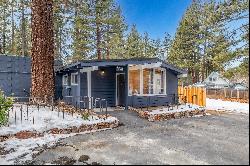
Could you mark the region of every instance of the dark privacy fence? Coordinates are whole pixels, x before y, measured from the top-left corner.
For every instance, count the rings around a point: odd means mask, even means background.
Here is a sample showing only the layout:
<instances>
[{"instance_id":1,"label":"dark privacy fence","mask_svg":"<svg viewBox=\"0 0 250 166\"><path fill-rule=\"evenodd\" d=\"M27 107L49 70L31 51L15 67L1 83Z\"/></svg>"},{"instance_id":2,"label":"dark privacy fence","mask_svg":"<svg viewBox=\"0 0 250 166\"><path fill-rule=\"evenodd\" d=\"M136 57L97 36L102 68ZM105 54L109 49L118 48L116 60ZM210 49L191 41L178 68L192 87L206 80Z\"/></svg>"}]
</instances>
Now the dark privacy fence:
<instances>
[{"instance_id":1,"label":"dark privacy fence","mask_svg":"<svg viewBox=\"0 0 250 166\"><path fill-rule=\"evenodd\" d=\"M1 55L0 53L0 89L5 92L3 93L7 96L24 97L29 97L30 95L31 81L31 58L29 57L11 56ZM56 92L55 94L56 98L60 95L58 90L61 85L61 80L57 78L55 78ZM62 61L55 60L55 67L60 66L62 65Z\"/></svg>"},{"instance_id":2,"label":"dark privacy fence","mask_svg":"<svg viewBox=\"0 0 250 166\"><path fill-rule=\"evenodd\" d=\"M12 95L15 96L29 96L30 89L31 85L31 60L29 57L25 57L11 56L0 55L0 89L3 90L5 95L8 96Z\"/></svg>"}]
</instances>

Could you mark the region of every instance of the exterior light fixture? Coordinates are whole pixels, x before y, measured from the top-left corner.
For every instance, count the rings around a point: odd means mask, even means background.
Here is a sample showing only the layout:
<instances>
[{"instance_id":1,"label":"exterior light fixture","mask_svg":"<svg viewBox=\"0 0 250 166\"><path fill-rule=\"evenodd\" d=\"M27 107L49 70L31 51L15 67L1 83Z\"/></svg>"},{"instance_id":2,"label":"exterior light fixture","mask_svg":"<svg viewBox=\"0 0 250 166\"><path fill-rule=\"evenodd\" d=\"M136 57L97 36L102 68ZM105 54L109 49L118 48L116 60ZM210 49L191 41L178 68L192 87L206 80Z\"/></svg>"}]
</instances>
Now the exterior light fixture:
<instances>
[{"instance_id":1,"label":"exterior light fixture","mask_svg":"<svg viewBox=\"0 0 250 166\"><path fill-rule=\"evenodd\" d=\"M105 72L103 68L100 73L102 76L106 73Z\"/></svg>"}]
</instances>

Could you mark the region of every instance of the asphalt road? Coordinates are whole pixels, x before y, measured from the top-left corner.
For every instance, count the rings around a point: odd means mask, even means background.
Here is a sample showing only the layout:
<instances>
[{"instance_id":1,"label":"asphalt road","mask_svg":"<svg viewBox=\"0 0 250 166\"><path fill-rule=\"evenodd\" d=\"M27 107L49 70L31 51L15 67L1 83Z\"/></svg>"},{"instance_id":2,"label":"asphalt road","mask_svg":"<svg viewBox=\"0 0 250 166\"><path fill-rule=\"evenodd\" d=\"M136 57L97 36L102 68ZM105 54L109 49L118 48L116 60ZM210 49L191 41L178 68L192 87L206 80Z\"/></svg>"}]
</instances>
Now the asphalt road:
<instances>
[{"instance_id":1,"label":"asphalt road","mask_svg":"<svg viewBox=\"0 0 250 166\"><path fill-rule=\"evenodd\" d=\"M89 156L89 160L84 163L87 164L171 164L240 164L249 165L249 115L243 114L229 114L213 115L202 117L189 118L158 122L149 122L140 118L133 112L120 112L109 113L118 118L124 125L116 129L99 132L91 134L78 135L62 140L69 146L61 146L45 151L35 158L36 163L52 163L60 157L65 156L77 160L83 155ZM82 164L79 161L75 164Z\"/></svg>"}]
</instances>

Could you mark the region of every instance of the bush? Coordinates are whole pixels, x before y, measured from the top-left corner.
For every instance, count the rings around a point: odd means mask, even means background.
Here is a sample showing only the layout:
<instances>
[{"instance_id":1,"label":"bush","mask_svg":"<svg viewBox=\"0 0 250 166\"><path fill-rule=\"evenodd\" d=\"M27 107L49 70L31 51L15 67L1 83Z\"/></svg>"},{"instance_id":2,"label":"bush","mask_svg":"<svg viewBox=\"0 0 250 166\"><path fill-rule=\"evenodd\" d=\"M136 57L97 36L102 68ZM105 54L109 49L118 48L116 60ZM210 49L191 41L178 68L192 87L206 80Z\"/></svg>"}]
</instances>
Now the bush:
<instances>
[{"instance_id":1,"label":"bush","mask_svg":"<svg viewBox=\"0 0 250 166\"><path fill-rule=\"evenodd\" d=\"M82 117L84 120L88 120L90 115L89 114L88 112L84 112L82 115Z\"/></svg>"},{"instance_id":2,"label":"bush","mask_svg":"<svg viewBox=\"0 0 250 166\"><path fill-rule=\"evenodd\" d=\"M10 109L13 105L13 99L11 98L5 97L3 93L4 92L0 90L0 126L6 125L8 121L8 113L9 107Z\"/></svg>"}]
</instances>

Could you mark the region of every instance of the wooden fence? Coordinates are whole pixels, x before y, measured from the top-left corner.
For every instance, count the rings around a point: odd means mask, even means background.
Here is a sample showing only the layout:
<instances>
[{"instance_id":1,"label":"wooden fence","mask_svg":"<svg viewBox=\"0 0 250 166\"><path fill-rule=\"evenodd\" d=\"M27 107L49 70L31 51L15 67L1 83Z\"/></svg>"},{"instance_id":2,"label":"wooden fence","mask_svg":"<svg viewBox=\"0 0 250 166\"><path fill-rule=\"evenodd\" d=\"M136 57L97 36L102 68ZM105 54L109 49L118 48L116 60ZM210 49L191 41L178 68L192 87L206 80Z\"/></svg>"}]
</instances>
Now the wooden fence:
<instances>
[{"instance_id":1,"label":"wooden fence","mask_svg":"<svg viewBox=\"0 0 250 166\"><path fill-rule=\"evenodd\" d=\"M249 91L247 90L239 90L227 88L223 89L207 89L207 97L213 99L220 99L230 101L234 101L238 102L249 103Z\"/></svg>"},{"instance_id":2,"label":"wooden fence","mask_svg":"<svg viewBox=\"0 0 250 166\"><path fill-rule=\"evenodd\" d=\"M198 87L194 87L190 86L186 87L179 86L178 89L178 93L180 102L195 104L199 106L206 106L206 89L204 88Z\"/></svg>"}]
</instances>

